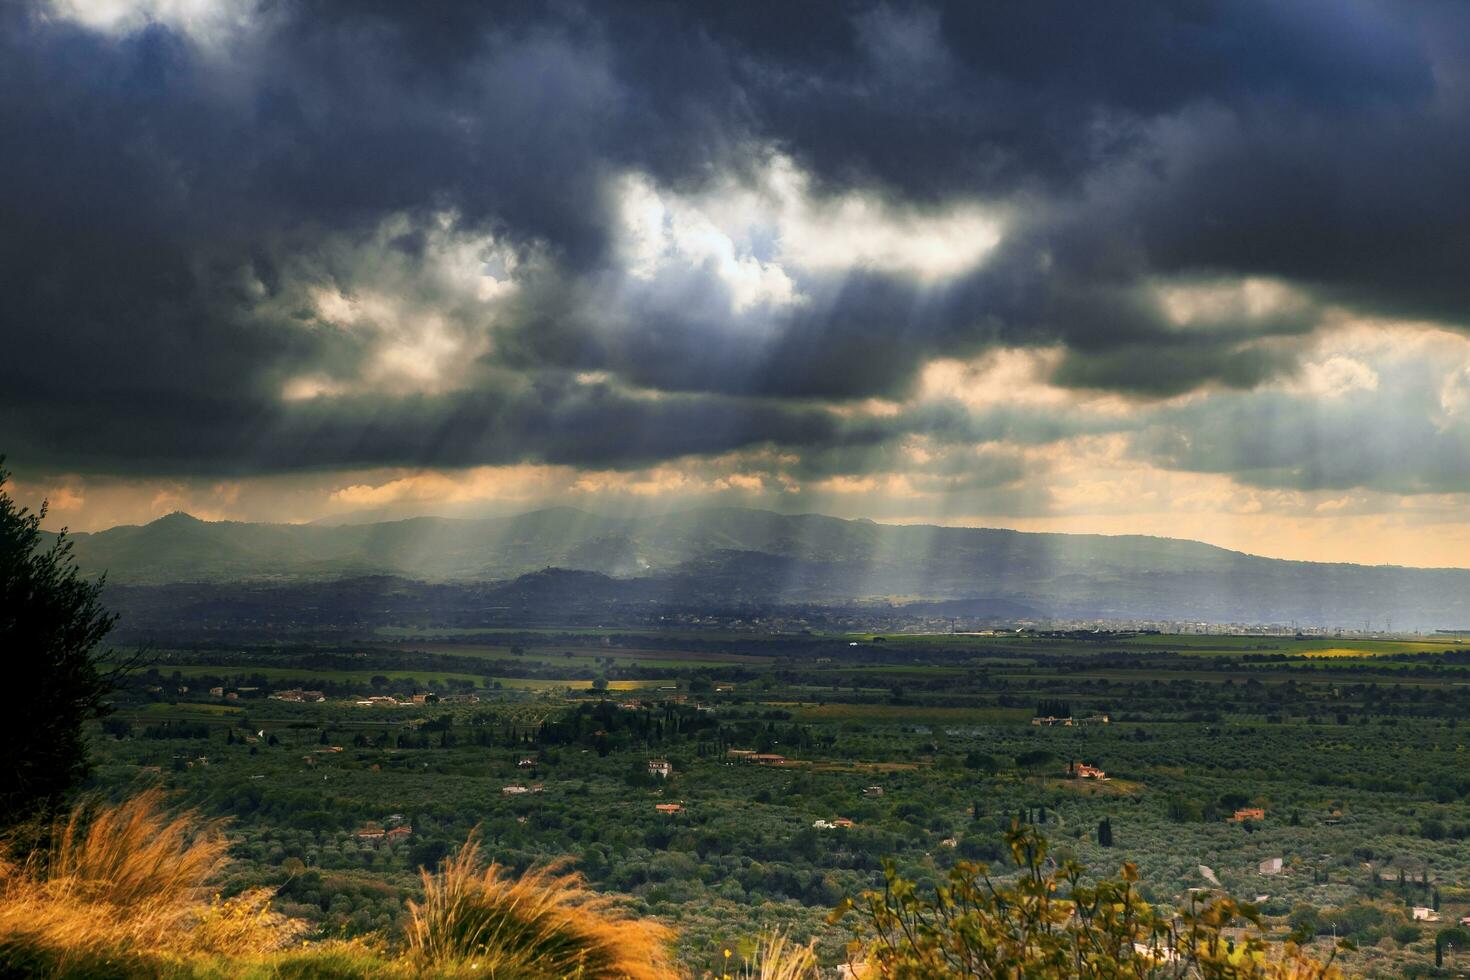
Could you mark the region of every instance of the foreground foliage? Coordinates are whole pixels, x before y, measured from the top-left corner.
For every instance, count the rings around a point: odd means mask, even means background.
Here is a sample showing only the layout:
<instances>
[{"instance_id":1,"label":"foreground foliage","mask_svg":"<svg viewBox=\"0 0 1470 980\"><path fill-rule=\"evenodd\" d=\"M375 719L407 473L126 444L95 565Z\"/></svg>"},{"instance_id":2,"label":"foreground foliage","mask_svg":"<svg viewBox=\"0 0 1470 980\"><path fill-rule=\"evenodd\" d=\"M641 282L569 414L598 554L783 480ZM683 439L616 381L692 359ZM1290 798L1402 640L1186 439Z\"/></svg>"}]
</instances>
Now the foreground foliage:
<instances>
[{"instance_id":1,"label":"foreground foliage","mask_svg":"<svg viewBox=\"0 0 1470 980\"><path fill-rule=\"evenodd\" d=\"M985 865L959 861L949 873L948 882L929 897L887 865L884 890L864 893L858 902L844 901L835 916L857 911L861 922L851 953L861 975L886 980L917 980L940 977L1135 978L1261 978L1265 980L1334 980L1342 975L1334 965L1315 962L1291 944L1273 948L1265 941L1255 909L1227 898L1199 901L1177 914L1156 909L1140 898L1134 866L1125 865L1119 877L1086 884L1082 866L1070 861L1054 867L1046 842L1033 827L1017 827L1007 837L1012 856L1022 872L1012 880L996 880Z\"/></svg>"},{"instance_id":2,"label":"foreground foliage","mask_svg":"<svg viewBox=\"0 0 1470 980\"><path fill-rule=\"evenodd\" d=\"M120 672L133 664L104 666L97 649L116 621L99 603L104 581L82 580L72 556L72 543L63 532L45 546L40 525L47 511L44 503L37 514L17 505L4 488L9 476L0 456L0 649L5 651L10 686L25 696L10 699L0 717L0 740L6 745L7 759L0 767L0 827L13 825L40 812L53 809L89 770L83 724L108 713L105 699Z\"/></svg>"},{"instance_id":3,"label":"foreground foliage","mask_svg":"<svg viewBox=\"0 0 1470 980\"><path fill-rule=\"evenodd\" d=\"M407 931L408 953L423 964L437 966L464 964L493 976L537 978L582 977L617 977L632 980L655 980L675 973L668 951L673 931L656 922L634 918L619 909L611 897L590 890L580 876L553 864L514 878L496 863L481 870L480 842L472 837L455 855L445 860L436 873L423 872L424 901L410 904L411 923Z\"/></svg>"},{"instance_id":4,"label":"foreground foliage","mask_svg":"<svg viewBox=\"0 0 1470 980\"><path fill-rule=\"evenodd\" d=\"M195 813L168 814L157 791L148 791L115 806L79 807L49 830L50 845L23 855L7 854L0 864L0 967L6 975L126 975L158 972L157 964L196 955L244 956L277 951L298 938L300 926L269 910L270 892L253 890L225 902L210 898L206 885L222 865L227 844L218 822L202 822Z\"/></svg>"},{"instance_id":5,"label":"foreground foliage","mask_svg":"<svg viewBox=\"0 0 1470 980\"><path fill-rule=\"evenodd\" d=\"M557 864L514 875L495 863L485 867L476 837L422 878L423 900L410 903L404 945L394 950L381 938L303 943L304 924L270 910L271 892L256 890L222 901L207 890L226 858L221 823L166 811L160 792L148 791L117 805L81 807L49 829L49 847L0 856L0 977L282 977L471 976L526 980L650 980L681 975L669 952L673 931L661 923L632 916L612 897L591 890L580 876ZM854 972L871 980L905 980L936 977L1257 978L1264 980L1337 980L1336 967L1314 962L1291 945L1268 946L1252 908L1221 898L1176 914L1155 909L1141 899L1131 865L1118 878L1087 883L1078 864L1052 865L1045 840L1031 828L1016 828L1008 839L1020 873L1001 881L981 865L960 862L931 897L888 868L885 889L842 904L835 915L858 914L858 937L850 952ZM821 974L813 949L776 932L767 935L743 975L751 980L811 980Z\"/></svg>"}]
</instances>

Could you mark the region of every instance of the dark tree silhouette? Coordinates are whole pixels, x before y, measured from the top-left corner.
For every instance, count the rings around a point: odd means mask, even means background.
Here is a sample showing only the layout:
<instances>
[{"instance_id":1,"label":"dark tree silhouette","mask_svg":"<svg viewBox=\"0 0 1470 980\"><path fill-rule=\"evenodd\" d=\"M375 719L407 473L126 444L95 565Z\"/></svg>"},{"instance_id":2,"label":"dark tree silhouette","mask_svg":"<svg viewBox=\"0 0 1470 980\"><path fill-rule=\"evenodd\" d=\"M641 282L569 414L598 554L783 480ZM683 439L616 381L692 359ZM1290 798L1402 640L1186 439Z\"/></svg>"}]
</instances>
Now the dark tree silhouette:
<instances>
[{"instance_id":1,"label":"dark tree silhouette","mask_svg":"<svg viewBox=\"0 0 1470 980\"><path fill-rule=\"evenodd\" d=\"M115 684L120 667L108 665L98 647L116 620L100 605L101 581L89 582L80 577L64 530L48 546L39 527L47 511L44 503L37 514L17 505L5 488L9 475L0 456L0 647L14 695L0 716L0 744L5 745L6 761L0 768L0 824L15 824L55 807L86 776L89 766L84 723L107 714L106 696Z\"/></svg>"}]
</instances>

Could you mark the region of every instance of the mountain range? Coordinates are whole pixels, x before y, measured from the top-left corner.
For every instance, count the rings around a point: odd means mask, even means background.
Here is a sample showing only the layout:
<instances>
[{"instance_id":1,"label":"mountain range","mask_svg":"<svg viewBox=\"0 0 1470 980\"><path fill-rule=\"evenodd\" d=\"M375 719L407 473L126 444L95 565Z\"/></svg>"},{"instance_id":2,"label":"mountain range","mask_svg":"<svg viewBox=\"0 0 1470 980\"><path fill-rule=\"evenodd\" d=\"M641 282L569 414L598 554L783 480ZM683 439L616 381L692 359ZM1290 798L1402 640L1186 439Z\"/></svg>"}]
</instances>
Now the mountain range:
<instances>
[{"instance_id":1,"label":"mountain range","mask_svg":"<svg viewBox=\"0 0 1470 980\"><path fill-rule=\"evenodd\" d=\"M1004 529L901 525L733 508L704 508L638 518L609 517L569 508L551 508L506 518L470 519L431 518L333 526L206 522L178 512L146 524L71 535L79 563L89 575L106 571L110 582L129 586L177 583L317 583L361 576L388 576L433 583L506 582L551 568L596 573L577 577L580 589L604 587L610 595L679 594L684 600L789 604L926 603L959 610L996 609L996 616L1288 623L1359 626L1391 620L1403 630L1470 626L1470 570L1315 563L1258 557L1193 541L1152 537L1022 532Z\"/></svg>"}]
</instances>

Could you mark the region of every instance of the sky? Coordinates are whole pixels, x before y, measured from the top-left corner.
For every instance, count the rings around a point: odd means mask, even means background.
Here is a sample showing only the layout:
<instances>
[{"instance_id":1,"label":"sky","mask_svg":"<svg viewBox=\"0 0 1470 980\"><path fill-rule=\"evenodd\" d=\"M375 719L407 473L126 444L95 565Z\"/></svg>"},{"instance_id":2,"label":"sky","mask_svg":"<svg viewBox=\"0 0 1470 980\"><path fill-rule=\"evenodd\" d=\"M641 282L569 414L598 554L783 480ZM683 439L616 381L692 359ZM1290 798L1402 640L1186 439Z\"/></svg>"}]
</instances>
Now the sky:
<instances>
[{"instance_id":1,"label":"sky","mask_svg":"<svg viewBox=\"0 0 1470 980\"><path fill-rule=\"evenodd\" d=\"M862 518L1193 538L1260 554L1318 560L1470 567L1470 5L1393 0L1059 3L402 2L379 0L10 0L0 13L0 443L19 500L49 503L48 526L92 530L184 510L207 519L300 521L513 513L561 503L614 514L719 503Z\"/></svg>"}]
</instances>

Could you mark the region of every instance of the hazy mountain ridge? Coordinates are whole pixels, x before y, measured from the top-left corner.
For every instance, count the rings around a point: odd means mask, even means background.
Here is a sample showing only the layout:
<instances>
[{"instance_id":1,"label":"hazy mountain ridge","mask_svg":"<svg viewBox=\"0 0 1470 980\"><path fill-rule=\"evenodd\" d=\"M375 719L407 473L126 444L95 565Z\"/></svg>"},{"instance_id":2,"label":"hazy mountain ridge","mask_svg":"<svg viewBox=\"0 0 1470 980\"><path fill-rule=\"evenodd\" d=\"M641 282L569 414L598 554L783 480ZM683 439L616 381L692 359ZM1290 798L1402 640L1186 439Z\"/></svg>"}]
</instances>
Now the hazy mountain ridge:
<instances>
[{"instance_id":1,"label":"hazy mountain ridge","mask_svg":"<svg viewBox=\"0 0 1470 980\"><path fill-rule=\"evenodd\" d=\"M768 604L994 599L998 606L1060 615L1359 625L1392 617L1401 628L1455 627L1470 623L1470 571L1283 561L1252 556L1192 541L1139 536L1076 535L922 525L897 525L731 508L709 508L636 519L614 518L557 507L508 518L474 520L431 518L337 526L205 522L178 513L147 524L74 535L77 559L90 574L104 570L117 585L242 581L296 583L364 576L391 576L433 583L506 582L550 567L598 574L596 592L637 602L737 601Z\"/></svg>"}]
</instances>

